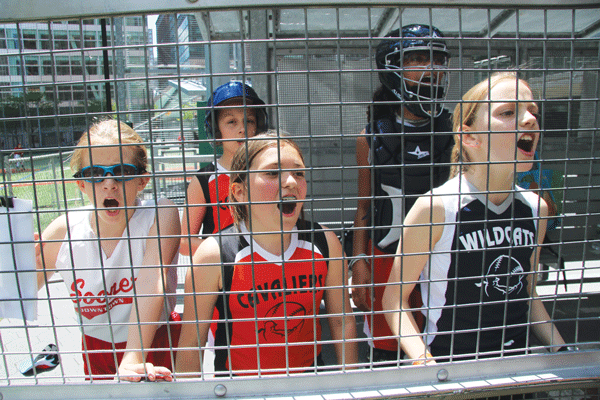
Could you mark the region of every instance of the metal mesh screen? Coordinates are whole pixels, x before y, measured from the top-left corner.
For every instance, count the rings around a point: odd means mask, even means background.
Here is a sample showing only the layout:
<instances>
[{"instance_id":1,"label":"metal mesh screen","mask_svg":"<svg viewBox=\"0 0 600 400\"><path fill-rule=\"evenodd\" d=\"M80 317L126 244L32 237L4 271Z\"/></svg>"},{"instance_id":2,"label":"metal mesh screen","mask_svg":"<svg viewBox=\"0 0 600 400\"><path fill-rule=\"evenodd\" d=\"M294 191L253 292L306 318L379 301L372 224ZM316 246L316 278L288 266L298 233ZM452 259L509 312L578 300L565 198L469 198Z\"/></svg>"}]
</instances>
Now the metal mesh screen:
<instances>
[{"instance_id":1,"label":"metal mesh screen","mask_svg":"<svg viewBox=\"0 0 600 400\"><path fill-rule=\"evenodd\" d=\"M436 396L458 398L505 396L554 399L596 398L599 385L600 184L598 143L600 51L600 10L597 5L553 2L542 10L536 2L523 1L506 9L476 2L443 7L436 4L405 5L328 2L296 7L258 2L251 9L239 4L113 4L114 15L93 5L82 11L71 1L55 11L46 6L26 14L21 5L8 7L8 15L0 18L0 144L2 160L2 290L3 313L0 323L0 398L180 398L201 397L272 398L276 397L365 398ZM522 278L534 280L544 308L569 347L578 346L578 350L551 355L556 347L534 336L538 323L525 317L526 354L477 352L469 359L439 357L436 365L412 366L414 359L395 348L395 361L377 362L370 338L363 330L366 320L372 328L385 311L361 311L348 297L354 286L348 262L391 258L395 254L358 255L351 240L362 230L354 222L362 197L357 152L369 111L374 113L373 93L380 85L374 54L383 37L399 27L415 22L440 28L451 56L446 72L450 81L444 108L451 112L469 88L495 72L514 71L529 82L539 109L541 130L535 167L550 174L544 191L531 181L524 182L537 194L551 191L557 208L544 242L530 247L542 247L538 272L524 271ZM269 127L295 141L303 153L305 178L307 193L303 208L305 219L327 227L298 226L309 255L298 256L304 272L292 278L295 262L254 257L242 287L234 265L238 258L210 262L198 252L192 257L188 248L203 235L192 231L194 210L208 205L227 210L228 204L207 199L201 204L189 197L189 187L199 179L198 170L220 158L223 148L205 129L205 120L218 125L218 116L207 102L214 89L231 80L247 82L264 102ZM149 180L139 191L140 202L116 207L126 213L175 214L183 230L161 220L138 236L138 221L126 223L123 233L101 241L96 236L107 205L92 202L102 184L74 179L69 163L79 140L94 123L110 117L136 130L147 149ZM81 339L96 327L107 328L114 337L124 327L130 346L144 357L155 347L163 348L172 364L178 360L176 335L160 329L193 325L196 349L206 340L196 373L175 367L175 383L126 385L123 374L107 373L108 382L84 373L84 365L97 348ZM17 254L35 255L35 247L61 248L68 259L83 242L96 246L87 261L42 280L37 296L23 296L18 281L33 280L33 265L23 265ZM75 241L69 233L41 241L17 224L21 217L40 234L66 215L75 216L87 205L94 234ZM213 308L234 299L251 308L278 298L289 298L261 315L255 310L240 318L247 323L242 333L229 313L219 329L213 323ZM96 157L124 163L131 145L122 142L111 148L103 143L85 147L83 167ZM111 286L110 271L125 268L132 282L139 276L164 276L159 289L146 292L139 279L136 287ZM148 304L158 298L158 312L149 321L142 306L121 322L112 322L112 303ZM102 292L89 294L76 285L81 270L94 272ZM266 199L257 190L246 203L250 210L276 204L283 210L282 198ZM103 252L120 240L126 265L112 266ZM407 202L407 194L371 192L369 214L373 219L377 197ZM211 235L222 255L233 250L232 232ZM96 322L83 310L96 300L105 305L106 322ZM254 366L234 368L239 353L265 357ZM139 339L150 325L164 340L157 347ZM268 230L285 252L291 230ZM110 343L103 351L113 369L118 366L119 349ZM265 282L265 265L283 270L278 284ZM156 254L132 254L136 241L157 247ZM328 262L330 285L319 281L320 256ZM9 198L31 201L31 210L19 211L8 205ZM265 363L278 343L283 349L281 365ZM200 290L209 270L220 275L212 289ZM372 164L375 150L370 150L368 176L373 187L379 167ZM385 281L367 284L370 300L387 285ZM427 316L454 306L415 306ZM254 254L262 235L248 233L248 249ZM297 366L298 348L311 355L313 363ZM180 239L182 252L172 261L165 256ZM24 315L35 304L37 319L26 322L14 315ZM308 289L312 309L294 298ZM401 214L386 222L396 229L404 228ZM25 377L26 364L37 361L42 367ZM49 343L56 344L60 364L55 366L54 350L42 351ZM280 186L289 170L276 165ZM38 267L56 258L38 253ZM429 224L423 243L432 240L435 224ZM410 176L410 165L391 164ZM328 252L316 243L324 232ZM454 321L449 336L458 338L458 324ZM471 330L477 338L485 334L485 326ZM245 103L246 117L259 108ZM506 308L512 301L508 295L497 303ZM493 224L486 213L480 217L482 225ZM436 278L419 277L415 281L437 283ZM449 285L461 279L444 277L440 281ZM505 253L519 252L519 246L509 245ZM295 342L294 333L301 330L308 333ZM213 375L220 361L227 371ZM525 295L525 303L534 304L534 296Z\"/></svg>"}]
</instances>

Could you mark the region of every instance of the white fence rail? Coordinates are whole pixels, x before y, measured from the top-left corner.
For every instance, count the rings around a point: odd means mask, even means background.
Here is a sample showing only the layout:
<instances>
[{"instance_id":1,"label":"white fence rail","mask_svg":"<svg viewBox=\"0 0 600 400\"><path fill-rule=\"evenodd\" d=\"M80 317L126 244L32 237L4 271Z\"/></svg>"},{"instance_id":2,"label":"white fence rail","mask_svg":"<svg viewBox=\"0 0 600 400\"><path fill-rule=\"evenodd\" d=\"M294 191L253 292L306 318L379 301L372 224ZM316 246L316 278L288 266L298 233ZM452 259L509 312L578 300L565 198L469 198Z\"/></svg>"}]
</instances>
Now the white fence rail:
<instances>
[{"instance_id":1,"label":"white fence rail","mask_svg":"<svg viewBox=\"0 0 600 400\"><path fill-rule=\"evenodd\" d=\"M72 297L59 279L52 280L39 295L40 319L34 324L0 319L0 400L16 399L193 398L277 399L460 398L524 395L528 398L563 399L598 398L600 385L600 125L600 6L596 0L444 1L327 1L299 2L175 0L167 3L156 1L51 2L0 0L0 136L2 140L2 195L33 200L36 231L42 231L56 217L85 203L68 167L68 159L80 133L97 118L111 116L131 123L145 140L149 150L152 178L142 197L170 197L181 212L187 206L186 189L199 167L218 158L204 132L204 114L211 89L232 79L249 81L266 103L270 126L289 132L302 148L307 166L308 196L304 206L307 216L332 228L345 244L351 235L358 197L356 141L367 122L366 113L379 82L373 55L380 39L394 29L415 21L440 27L452 56L448 66L450 86L446 108L451 110L471 86L495 71L518 70L537 93L544 129L538 149L542 167L556 172L560 182L553 187L562 209L558 228L549 233L542 257L544 268L538 291L550 316L569 345L579 347L577 351L555 354L534 339L527 345L529 354L419 366L398 363L381 368L369 361L369 341L362 332L363 322L376 314L353 309L358 322L358 337L339 340L359 343L359 364L339 367L333 357L334 341L323 323L323 354L327 368L310 373L218 378L176 376L175 382L148 382L86 381L82 368L81 323L72 308ZM58 343L62 364L53 370L24 378L17 369L21 360L34 358L47 343ZM182 280L191 262L186 258L179 265L178 311L182 309ZM23 143L22 158L14 159L16 143Z\"/></svg>"}]
</instances>

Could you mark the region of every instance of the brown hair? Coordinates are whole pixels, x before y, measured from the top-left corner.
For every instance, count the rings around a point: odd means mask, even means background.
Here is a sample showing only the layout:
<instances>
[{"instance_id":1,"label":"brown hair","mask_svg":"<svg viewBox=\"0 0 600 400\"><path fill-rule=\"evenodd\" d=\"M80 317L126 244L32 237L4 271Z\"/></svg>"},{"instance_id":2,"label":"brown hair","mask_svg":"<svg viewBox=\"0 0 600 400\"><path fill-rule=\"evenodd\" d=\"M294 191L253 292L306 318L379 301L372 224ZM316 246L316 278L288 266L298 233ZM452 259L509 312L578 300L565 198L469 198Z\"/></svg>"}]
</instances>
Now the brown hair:
<instances>
[{"instance_id":1,"label":"brown hair","mask_svg":"<svg viewBox=\"0 0 600 400\"><path fill-rule=\"evenodd\" d=\"M84 168L84 156L90 152L90 146L97 145L118 145L123 144L132 149L134 153L134 164L143 171L147 170L148 163L147 156L147 151L142 139L135 130L123 122L111 119L107 119L96 123L90 127L88 131L83 133L78 142L70 161L70 167L74 174Z\"/></svg>"},{"instance_id":2,"label":"brown hair","mask_svg":"<svg viewBox=\"0 0 600 400\"><path fill-rule=\"evenodd\" d=\"M487 79L480 82L467 91L462 98L463 101L458 103L455 108L453 114L453 131L456 132L455 137L455 143L452 152L451 160L452 164L450 178L452 178L468 170L469 164L463 164L471 161L468 154L462 145L461 135L463 125L470 126L474 123L475 118L482 105L488 104L485 100L489 99L489 93L498 83L508 80L518 80L520 85L524 85L531 90L529 85L524 79L518 79L517 73L512 71L495 72Z\"/></svg>"},{"instance_id":3,"label":"brown hair","mask_svg":"<svg viewBox=\"0 0 600 400\"><path fill-rule=\"evenodd\" d=\"M238 203L233 194L233 184L238 183L247 184L250 169L255 158L264 150L271 147L279 147L289 146L297 151L303 163L304 163L302 152L298 145L288 137L287 133L275 130L269 130L264 133L260 134L248 139L245 145L240 146L233 158L230 173L230 185L229 198L230 208L235 224L239 226L241 222L248 222L249 214L248 209L249 205L246 203Z\"/></svg>"}]
</instances>

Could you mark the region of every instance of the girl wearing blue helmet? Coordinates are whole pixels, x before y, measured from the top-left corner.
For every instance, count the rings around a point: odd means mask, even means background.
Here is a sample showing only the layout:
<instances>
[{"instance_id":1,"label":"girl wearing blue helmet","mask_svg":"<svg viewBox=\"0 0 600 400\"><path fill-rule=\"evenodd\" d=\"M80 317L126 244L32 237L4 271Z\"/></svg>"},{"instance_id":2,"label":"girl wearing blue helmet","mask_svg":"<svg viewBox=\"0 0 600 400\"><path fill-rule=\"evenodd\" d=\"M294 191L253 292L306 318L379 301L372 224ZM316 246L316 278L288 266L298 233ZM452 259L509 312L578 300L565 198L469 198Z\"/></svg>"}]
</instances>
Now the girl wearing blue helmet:
<instances>
[{"instance_id":1,"label":"girl wearing blue helmet","mask_svg":"<svg viewBox=\"0 0 600 400\"><path fill-rule=\"evenodd\" d=\"M205 125L208 139L214 139L214 144L222 146L223 150L222 156L214 162L199 170L195 178L190 182L187 192L187 203L182 216L182 236L180 250L180 254L192 256L206 235L213 234L233 223L230 211L226 204L229 190L229 171L233 157L239 147L244 143L245 139L263 131L267 128L267 116L263 101L250 86L238 81L231 81L217 88L208 101L208 108L205 118ZM198 236L202 228L202 236Z\"/></svg>"}]
</instances>

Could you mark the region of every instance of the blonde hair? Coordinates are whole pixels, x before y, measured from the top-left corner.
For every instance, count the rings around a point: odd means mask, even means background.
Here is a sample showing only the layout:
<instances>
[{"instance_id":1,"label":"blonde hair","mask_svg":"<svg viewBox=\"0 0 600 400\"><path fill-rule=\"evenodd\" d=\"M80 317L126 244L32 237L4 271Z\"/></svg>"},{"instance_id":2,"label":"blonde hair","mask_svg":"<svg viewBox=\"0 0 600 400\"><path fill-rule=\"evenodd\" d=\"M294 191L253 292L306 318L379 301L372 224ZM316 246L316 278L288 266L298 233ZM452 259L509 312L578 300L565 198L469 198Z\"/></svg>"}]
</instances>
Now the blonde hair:
<instances>
[{"instance_id":1,"label":"blonde hair","mask_svg":"<svg viewBox=\"0 0 600 400\"><path fill-rule=\"evenodd\" d=\"M531 90L530 86L524 79L519 79L516 72L511 71L495 72L487 79L480 82L467 91L462 98L463 101L456 105L453 115L453 131L456 132L455 137L455 143L452 152L451 159L452 165L450 173L450 179L468 170L469 165L463 163L469 163L471 160L466 150L462 145L461 135L463 125L470 126L474 123L475 118L482 105L489 104L484 101L489 98L489 94L494 87L500 83L508 80L519 81L519 85L523 85Z\"/></svg>"},{"instance_id":2,"label":"blonde hair","mask_svg":"<svg viewBox=\"0 0 600 400\"><path fill-rule=\"evenodd\" d=\"M89 155L90 146L97 145L116 145L123 144L133 150L134 156L134 163L141 171L146 171L148 166L147 151L142 139L135 130L123 122L111 119L107 119L96 123L90 127L88 131L83 133L74 151L70 161L70 167L74 174L78 172L84 167L85 154Z\"/></svg>"},{"instance_id":3,"label":"blonde hair","mask_svg":"<svg viewBox=\"0 0 600 400\"><path fill-rule=\"evenodd\" d=\"M289 146L297 151L303 164L304 159L300 148L296 143L287 137L287 133L275 130L269 130L264 133L260 134L248 139L245 145L240 146L233 158L230 173L230 183L229 200L231 213L235 224L239 226L241 222L248 222L249 214L248 210L249 205L245 203L238 203L233 194L233 184L238 183L247 184L250 169L255 158L264 150L268 148Z\"/></svg>"}]
</instances>

